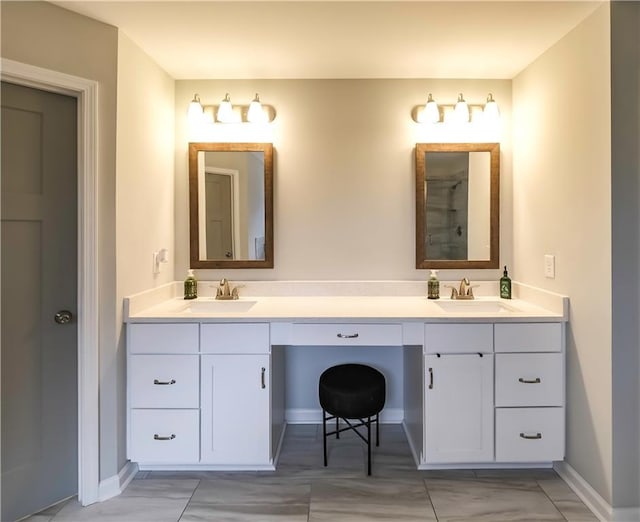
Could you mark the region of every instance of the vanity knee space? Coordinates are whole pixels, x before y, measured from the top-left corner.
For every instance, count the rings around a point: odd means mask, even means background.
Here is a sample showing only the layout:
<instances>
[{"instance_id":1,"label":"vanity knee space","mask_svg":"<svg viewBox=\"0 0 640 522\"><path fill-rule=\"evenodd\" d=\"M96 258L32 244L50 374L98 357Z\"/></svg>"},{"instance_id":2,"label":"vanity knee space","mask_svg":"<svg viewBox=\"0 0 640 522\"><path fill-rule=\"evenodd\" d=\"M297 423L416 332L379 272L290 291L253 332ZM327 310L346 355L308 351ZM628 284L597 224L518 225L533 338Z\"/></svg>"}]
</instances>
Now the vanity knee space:
<instances>
[{"instance_id":1,"label":"vanity knee space","mask_svg":"<svg viewBox=\"0 0 640 522\"><path fill-rule=\"evenodd\" d=\"M565 402L564 357L564 325L559 323L538 323L426 324L424 335L424 465L443 464L492 463L547 463L564 458Z\"/></svg>"}]
</instances>

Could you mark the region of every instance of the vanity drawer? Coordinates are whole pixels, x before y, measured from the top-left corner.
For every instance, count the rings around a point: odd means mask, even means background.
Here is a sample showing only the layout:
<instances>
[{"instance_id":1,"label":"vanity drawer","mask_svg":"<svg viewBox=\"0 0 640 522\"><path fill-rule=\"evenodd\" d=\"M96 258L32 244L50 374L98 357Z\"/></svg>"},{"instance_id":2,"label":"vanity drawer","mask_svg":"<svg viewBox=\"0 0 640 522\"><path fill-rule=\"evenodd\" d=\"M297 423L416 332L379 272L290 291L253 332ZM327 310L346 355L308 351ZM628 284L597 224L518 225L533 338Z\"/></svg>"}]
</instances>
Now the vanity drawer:
<instances>
[{"instance_id":1,"label":"vanity drawer","mask_svg":"<svg viewBox=\"0 0 640 522\"><path fill-rule=\"evenodd\" d=\"M127 330L129 353L197 353L199 348L199 324L177 324L130 324Z\"/></svg>"},{"instance_id":2,"label":"vanity drawer","mask_svg":"<svg viewBox=\"0 0 640 522\"><path fill-rule=\"evenodd\" d=\"M495 363L495 387L496 406L563 406L563 357L562 353L510 354L496 354Z\"/></svg>"},{"instance_id":3,"label":"vanity drawer","mask_svg":"<svg viewBox=\"0 0 640 522\"><path fill-rule=\"evenodd\" d=\"M564 460L564 408L497 408L496 413L496 462L546 462Z\"/></svg>"},{"instance_id":4,"label":"vanity drawer","mask_svg":"<svg viewBox=\"0 0 640 522\"><path fill-rule=\"evenodd\" d=\"M131 408L199 408L199 355L132 355L129 360L129 380L131 403Z\"/></svg>"},{"instance_id":5,"label":"vanity drawer","mask_svg":"<svg viewBox=\"0 0 640 522\"><path fill-rule=\"evenodd\" d=\"M504 323L495 325L495 352L558 352L562 350L562 337L563 331L561 323Z\"/></svg>"},{"instance_id":6,"label":"vanity drawer","mask_svg":"<svg viewBox=\"0 0 640 522\"><path fill-rule=\"evenodd\" d=\"M220 323L218 324L203 324L201 327L201 350L203 353L216 354L232 354L236 353L249 354L270 353L270 346L269 323Z\"/></svg>"},{"instance_id":7,"label":"vanity drawer","mask_svg":"<svg viewBox=\"0 0 640 522\"><path fill-rule=\"evenodd\" d=\"M164 463L198 463L200 442L199 435L199 410L163 410L133 409L131 413L130 449L129 458L133 461L149 464Z\"/></svg>"},{"instance_id":8,"label":"vanity drawer","mask_svg":"<svg viewBox=\"0 0 640 522\"><path fill-rule=\"evenodd\" d=\"M322 346L402 346L402 326L398 324L354 324L350 323L334 324L296 323L292 325L291 344L295 346L309 345Z\"/></svg>"},{"instance_id":9,"label":"vanity drawer","mask_svg":"<svg viewBox=\"0 0 640 522\"><path fill-rule=\"evenodd\" d=\"M438 353L493 353L493 324L426 324L424 332L425 353L433 354Z\"/></svg>"}]
</instances>

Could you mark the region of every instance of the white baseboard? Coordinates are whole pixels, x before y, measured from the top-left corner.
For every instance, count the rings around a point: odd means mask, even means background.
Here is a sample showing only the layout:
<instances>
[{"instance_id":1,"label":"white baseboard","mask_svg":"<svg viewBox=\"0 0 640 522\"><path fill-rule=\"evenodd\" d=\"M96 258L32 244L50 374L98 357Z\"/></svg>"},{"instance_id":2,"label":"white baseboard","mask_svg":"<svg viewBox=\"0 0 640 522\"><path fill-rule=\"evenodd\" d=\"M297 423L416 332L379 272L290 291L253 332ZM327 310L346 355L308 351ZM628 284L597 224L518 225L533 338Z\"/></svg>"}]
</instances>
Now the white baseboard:
<instances>
[{"instance_id":1,"label":"white baseboard","mask_svg":"<svg viewBox=\"0 0 640 522\"><path fill-rule=\"evenodd\" d=\"M555 462L554 469L584 503L601 521L608 522L636 522L640 521L640 506L629 508L614 508L569 464L565 462Z\"/></svg>"},{"instance_id":2,"label":"white baseboard","mask_svg":"<svg viewBox=\"0 0 640 522\"><path fill-rule=\"evenodd\" d=\"M138 472L138 464L128 461L118 474L101 481L100 482L98 488L98 501L101 502L120 495Z\"/></svg>"},{"instance_id":3,"label":"white baseboard","mask_svg":"<svg viewBox=\"0 0 640 522\"><path fill-rule=\"evenodd\" d=\"M285 419L287 423L294 424L322 424L322 409L309 409L293 408L285 410ZM380 415L380 423L385 424L398 424L402 422L404 418L404 412L403 408L385 408Z\"/></svg>"}]
</instances>

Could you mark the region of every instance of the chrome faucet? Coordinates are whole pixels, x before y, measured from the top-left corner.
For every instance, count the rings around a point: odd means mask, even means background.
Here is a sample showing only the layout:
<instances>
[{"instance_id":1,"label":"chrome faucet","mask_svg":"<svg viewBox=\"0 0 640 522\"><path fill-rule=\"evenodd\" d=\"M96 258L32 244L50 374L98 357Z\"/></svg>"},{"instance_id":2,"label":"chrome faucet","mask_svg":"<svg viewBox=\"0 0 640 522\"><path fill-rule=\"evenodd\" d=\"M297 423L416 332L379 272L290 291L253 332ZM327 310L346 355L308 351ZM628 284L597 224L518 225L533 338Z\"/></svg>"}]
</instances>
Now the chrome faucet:
<instances>
[{"instance_id":1,"label":"chrome faucet","mask_svg":"<svg viewBox=\"0 0 640 522\"><path fill-rule=\"evenodd\" d=\"M231 289L228 280L224 277L220 282L218 287L216 291L216 300L237 300L239 297L238 290L238 286Z\"/></svg>"},{"instance_id":2,"label":"chrome faucet","mask_svg":"<svg viewBox=\"0 0 640 522\"><path fill-rule=\"evenodd\" d=\"M474 299L473 288L470 283L466 277L461 279L460 284L458 289L449 285L446 286L452 289L451 296L451 300L469 300Z\"/></svg>"}]
</instances>

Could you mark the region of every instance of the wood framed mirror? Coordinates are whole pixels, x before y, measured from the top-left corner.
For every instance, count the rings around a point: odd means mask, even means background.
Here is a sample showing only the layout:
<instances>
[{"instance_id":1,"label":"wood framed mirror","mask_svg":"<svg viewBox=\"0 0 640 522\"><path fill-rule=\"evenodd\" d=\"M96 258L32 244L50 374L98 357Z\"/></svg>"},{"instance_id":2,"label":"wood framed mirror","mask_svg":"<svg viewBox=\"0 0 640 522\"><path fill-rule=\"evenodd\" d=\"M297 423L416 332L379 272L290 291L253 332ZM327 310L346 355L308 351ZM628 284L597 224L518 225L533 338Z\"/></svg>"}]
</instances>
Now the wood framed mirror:
<instances>
[{"instance_id":1,"label":"wood framed mirror","mask_svg":"<svg viewBox=\"0 0 640 522\"><path fill-rule=\"evenodd\" d=\"M269 143L189 143L189 201L190 223L190 267L206 269L225 268L274 268L273 237L273 146Z\"/></svg>"},{"instance_id":2,"label":"wood framed mirror","mask_svg":"<svg viewBox=\"0 0 640 522\"><path fill-rule=\"evenodd\" d=\"M416 145L416 269L490 269L499 267L499 218L500 150L499 143L468 143L420 144Z\"/></svg>"}]
</instances>

